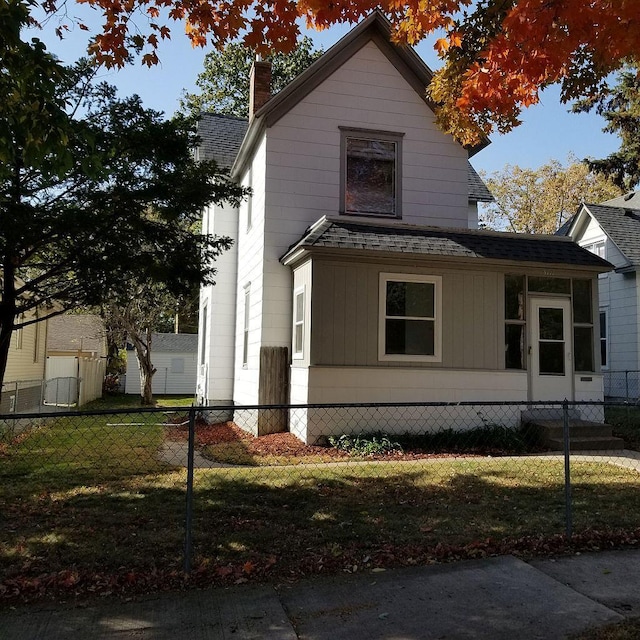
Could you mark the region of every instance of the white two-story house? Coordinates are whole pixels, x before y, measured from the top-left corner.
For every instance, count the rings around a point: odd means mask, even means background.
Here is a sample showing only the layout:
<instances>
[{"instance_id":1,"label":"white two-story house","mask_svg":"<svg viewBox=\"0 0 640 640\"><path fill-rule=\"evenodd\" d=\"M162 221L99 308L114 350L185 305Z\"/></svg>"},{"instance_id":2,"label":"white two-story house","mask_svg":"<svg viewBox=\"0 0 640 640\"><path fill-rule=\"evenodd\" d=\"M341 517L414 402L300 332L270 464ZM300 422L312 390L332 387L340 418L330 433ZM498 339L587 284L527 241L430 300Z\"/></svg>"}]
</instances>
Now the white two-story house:
<instances>
[{"instance_id":1,"label":"white two-story house","mask_svg":"<svg viewBox=\"0 0 640 640\"><path fill-rule=\"evenodd\" d=\"M637 275L640 264L640 193L632 192L599 204L583 204L577 213L559 232L570 237L580 245L613 264L615 270L601 275L598 281L600 333L600 351L602 370L610 373L605 383L605 395L615 398L639 397L640 393L639 379L640 363L640 284Z\"/></svg>"},{"instance_id":2,"label":"white two-story house","mask_svg":"<svg viewBox=\"0 0 640 640\"><path fill-rule=\"evenodd\" d=\"M269 64L254 64L250 121L206 114L200 123L201 156L216 158L241 184L251 187L253 195L237 209L217 205L204 213L203 231L233 237L235 246L218 260L217 284L201 291L198 396L204 404L241 405L290 403L393 402L602 399L598 338L597 277L611 265L564 237L518 235L477 230L477 202L492 198L468 161L482 146L468 150L438 129L425 89L432 73L411 48L392 44L387 20L376 12L363 21L285 89L273 97L269 93ZM350 428L312 410L295 412L287 427L306 442ZM368 428L371 417L363 410L361 423L352 428ZM411 428L407 415L398 428ZM263 432L258 420L250 428Z\"/></svg>"}]
</instances>

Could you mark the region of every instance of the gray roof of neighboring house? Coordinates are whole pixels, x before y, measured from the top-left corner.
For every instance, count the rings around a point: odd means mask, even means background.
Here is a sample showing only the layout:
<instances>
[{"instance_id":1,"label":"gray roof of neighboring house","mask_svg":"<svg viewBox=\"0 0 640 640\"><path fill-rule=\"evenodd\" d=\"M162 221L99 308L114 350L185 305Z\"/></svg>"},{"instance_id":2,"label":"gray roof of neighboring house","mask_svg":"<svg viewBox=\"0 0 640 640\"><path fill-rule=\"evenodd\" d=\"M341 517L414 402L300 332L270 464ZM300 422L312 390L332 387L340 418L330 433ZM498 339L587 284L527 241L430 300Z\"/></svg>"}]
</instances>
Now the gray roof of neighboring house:
<instances>
[{"instance_id":1,"label":"gray roof of neighboring house","mask_svg":"<svg viewBox=\"0 0 640 640\"><path fill-rule=\"evenodd\" d=\"M198 334L152 333L152 351L156 353L161 352L192 353L197 353Z\"/></svg>"},{"instance_id":2,"label":"gray roof of neighboring house","mask_svg":"<svg viewBox=\"0 0 640 640\"><path fill-rule=\"evenodd\" d=\"M640 209L633 207L585 204L586 209L594 216L604 231L626 257L633 266L640 266Z\"/></svg>"},{"instance_id":3,"label":"gray roof of neighboring house","mask_svg":"<svg viewBox=\"0 0 640 640\"><path fill-rule=\"evenodd\" d=\"M106 356L106 337L104 324L99 315L65 314L53 317L48 320L47 339L47 351L62 351L75 352L79 351L94 352L99 356Z\"/></svg>"},{"instance_id":4,"label":"gray roof of neighboring house","mask_svg":"<svg viewBox=\"0 0 640 640\"><path fill-rule=\"evenodd\" d=\"M248 120L226 115L203 113L198 125L198 134L202 140L199 150L200 159L215 159L219 166L226 169L230 169L240 148L244 136L248 127ZM494 198L481 178L469 162L468 164L468 174L469 200L475 202L493 202Z\"/></svg>"},{"instance_id":5,"label":"gray roof of neighboring house","mask_svg":"<svg viewBox=\"0 0 640 640\"><path fill-rule=\"evenodd\" d=\"M300 250L314 248L360 250L390 253L421 255L452 258L475 258L549 264L564 264L575 266L599 268L603 271L612 269L609 263L581 247L569 239L557 236L537 236L476 230L450 229L404 225L391 226L366 222L354 222L323 218L307 230L303 237L288 250L281 259L284 263Z\"/></svg>"},{"instance_id":6,"label":"gray roof of neighboring house","mask_svg":"<svg viewBox=\"0 0 640 640\"><path fill-rule=\"evenodd\" d=\"M632 266L640 266L640 192L631 192L598 204L585 203L581 206L580 210L561 227L555 234L559 235L569 235L581 213L585 210L595 218L605 233L624 255Z\"/></svg>"}]
</instances>

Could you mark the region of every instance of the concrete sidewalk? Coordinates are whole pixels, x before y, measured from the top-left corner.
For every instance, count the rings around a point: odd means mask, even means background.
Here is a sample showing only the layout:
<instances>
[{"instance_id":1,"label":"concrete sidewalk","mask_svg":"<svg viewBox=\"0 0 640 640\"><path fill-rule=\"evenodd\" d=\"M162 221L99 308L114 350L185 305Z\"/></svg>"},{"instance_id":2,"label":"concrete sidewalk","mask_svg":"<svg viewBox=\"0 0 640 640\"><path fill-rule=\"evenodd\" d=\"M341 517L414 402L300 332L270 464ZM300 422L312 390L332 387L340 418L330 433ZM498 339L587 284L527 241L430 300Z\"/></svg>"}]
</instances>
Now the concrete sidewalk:
<instances>
[{"instance_id":1,"label":"concrete sidewalk","mask_svg":"<svg viewBox=\"0 0 640 640\"><path fill-rule=\"evenodd\" d=\"M640 614L640 549L578 555L556 560L544 559L527 563L510 556L449 564L314 579L278 586L249 586L163 594L144 598L135 602L104 601L88 606L24 607L0 613L0 639L5 640L57 640L71 638L98 640L156 640L181 639L250 640L263 639L284 640L380 640L457 639L494 640L562 639L568 634Z\"/></svg>"}]
</instances>

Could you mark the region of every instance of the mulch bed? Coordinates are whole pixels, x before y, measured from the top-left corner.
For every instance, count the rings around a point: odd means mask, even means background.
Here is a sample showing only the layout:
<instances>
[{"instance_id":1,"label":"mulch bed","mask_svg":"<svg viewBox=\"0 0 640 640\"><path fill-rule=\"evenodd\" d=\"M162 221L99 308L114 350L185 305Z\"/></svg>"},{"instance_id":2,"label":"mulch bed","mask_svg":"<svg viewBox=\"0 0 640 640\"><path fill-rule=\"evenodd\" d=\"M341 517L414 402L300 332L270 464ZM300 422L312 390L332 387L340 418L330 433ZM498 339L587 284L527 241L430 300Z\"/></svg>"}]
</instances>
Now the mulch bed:
<instances>
[{"instance_id":1,"label":"mulch bed","mask_svg":"<svg viewBox=\"0 0 640 640\"><path fill-rule=\"evenodd\" d=\"M209 424L199 419L196 423L196 446L200 447L233 442L241 442L248 455L260 456L293 457L317 457L341 459L349 459L349 455L332 447L306 445L294 435L287 432L270 434L257 437L242 429L232 422ZM170 427L167 434L168 438L174 440L186 440L188 436L187 426Z\"/></svg>"},{"instance_id":2,"label":"mulch bed","mask_svg":"<svg viewBox=\"0 0 640 640\"><path fill-rule=\"evenodd\" d=\"M270 456L282 458L308 458L340 461L354 458L349 453L330 446L306 445L294 435L287 432L270 434L257 437L244 430L231 421L211 424L200 418L196 422L196 447L214 446L218 444L238 442L242 444L244 451L251 456ZM426 459L470 457L491 455L498 456L510 453L496 448L481 447L447 451L404 450L366 456L366 460L393 461L406 461ZM188 440L188 429L181 418L175 418L176 426L168 429L166 438L176 441ZM361 459L365 456L356 456Z\"/></svg>"}]
</instances>

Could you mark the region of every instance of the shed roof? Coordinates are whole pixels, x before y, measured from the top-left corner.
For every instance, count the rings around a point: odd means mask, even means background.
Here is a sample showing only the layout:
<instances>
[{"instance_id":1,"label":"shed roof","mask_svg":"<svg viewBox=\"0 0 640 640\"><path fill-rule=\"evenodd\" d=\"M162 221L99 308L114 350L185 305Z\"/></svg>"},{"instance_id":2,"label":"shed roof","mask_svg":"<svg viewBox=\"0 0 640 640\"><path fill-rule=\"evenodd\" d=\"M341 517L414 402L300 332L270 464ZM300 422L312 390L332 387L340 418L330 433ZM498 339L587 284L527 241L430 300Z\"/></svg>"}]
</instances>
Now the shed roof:
<instances>
[{"instance_id":1,"label":"shed roof","mask_svg":"<svg viewBox=\"0 0 640 640\"><path fill-rule=\"evenodd\" d=\"M305 249L342 249L451 258L480 259L496 261L511 261L545 264L564 264L568 266L589 267L605 272L613 268L608 262L584 249L567 237L505 233L479 230L451 229L405 225L388 225L366 222L354 222L324 217L307 230L301 239L291 247L280 260L285 263L290 262L294 255Z\"/></svg>"},{"instance_id":2,"label":"shed roof","mask_svg":"<svg viewBox=\"0 0 640 640\"><path fill-rule=\"evenodd\" d=\"M165 352L188 353L197 353L198 334L174 333L152 333L152 349L154 353Z\"/></svg>"}]
</instances>

